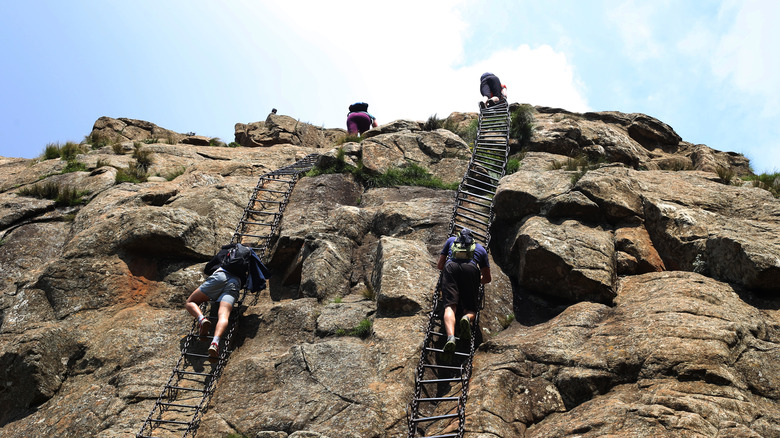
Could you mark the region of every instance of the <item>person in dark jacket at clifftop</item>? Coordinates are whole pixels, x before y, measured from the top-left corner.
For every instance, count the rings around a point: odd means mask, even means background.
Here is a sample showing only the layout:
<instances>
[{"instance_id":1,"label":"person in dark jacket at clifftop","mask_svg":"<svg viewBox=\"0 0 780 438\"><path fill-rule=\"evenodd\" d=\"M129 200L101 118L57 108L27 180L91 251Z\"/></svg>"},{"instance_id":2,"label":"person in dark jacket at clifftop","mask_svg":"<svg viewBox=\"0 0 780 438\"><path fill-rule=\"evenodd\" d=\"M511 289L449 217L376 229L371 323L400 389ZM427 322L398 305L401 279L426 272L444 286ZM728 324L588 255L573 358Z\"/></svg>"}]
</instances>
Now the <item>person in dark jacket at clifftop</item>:
<instances>
[{"instance_id":1,"label":"person in dark jacket at clifftop","mask_svg":"<svg viewBox=\"0 0 780 438\"><path fill-rule=\"evenodd\" d=\"M245 247L250 252L247 263L242 272L231 272L223 268L223 263L231 249L236 247L235 242L221 247L220 251L205 265L204 272L210 276L190 295L185 304L186 310L197 319L199 327L199 335L203 339L207 336L212 324L208 318L203 315L199 307L201 303L211 300L219 303L217 324L214 329L214 335L208 351L209 355L214 358L219 357L219 344L228 324L228 320L234 304L239 297L239 292L244 285L251 292L257 292L265 288L267 278L270 278L270 273L255 252Z\"/></svg>"}]
</instances>

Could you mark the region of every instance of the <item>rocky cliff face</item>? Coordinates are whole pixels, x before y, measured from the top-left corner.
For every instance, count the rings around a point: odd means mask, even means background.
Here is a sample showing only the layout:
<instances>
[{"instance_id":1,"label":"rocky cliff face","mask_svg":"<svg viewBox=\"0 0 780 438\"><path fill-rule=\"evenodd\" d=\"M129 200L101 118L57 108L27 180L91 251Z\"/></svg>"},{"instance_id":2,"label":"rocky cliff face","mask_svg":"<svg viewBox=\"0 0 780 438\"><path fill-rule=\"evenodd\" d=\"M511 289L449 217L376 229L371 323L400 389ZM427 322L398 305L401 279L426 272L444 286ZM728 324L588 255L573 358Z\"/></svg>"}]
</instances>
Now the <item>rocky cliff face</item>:
<instances>
[{"instance_id":1,"label":"rocky cliff face","mask_svg":"<svg viewBox=\"0 0 780 438\"><path fill-rule=\"evenodd\" d=\"M521 154L519 170L500 181L490 246L495 281L488 285L467 410L467 437L674 437L679 436L780 437L780 202L760 188L724 184L715 172L720 166L741 175L749 171L744 157L684 142L668 125L642 114L600 113L576 114L551 108L536 108L534 136ZM259 175L316 152L335 160L334 140L344 132L316 128L273 114L266 121L236 126L236 148L202 146L147 122L100 118L92 134L126 143L85 152L75 158L88 170L64 173L65 161L0 158L0 403L0 430L3 436L129 436L138 431L179 355L179 342L192 323L182 301L202 280L201 267L231 234ZM296 186L268 263L275 273L267 288L244 311L237 344L197 436L300 437L405 437L406 419L424 327L438 273L434 260L447 232L454 192L416 187L367 188L348 173L303 178ZM423 131L419 122L397 121L368 132L362 142L342 145L345 162L361 161L368 171L382 172L410 161L425 167L446 182L459 181L469 155L467 143L448 130ZM148 183L116 183L116 174L136 160L120 153L141 139L152 154ZM84 190L87 203L75 206L19 195L26 187L47 182ZM373 323L370 337L343 335L367 319ZM467 125L473 115L453 114L453 124Z\"/></svg>"}]
</instances>

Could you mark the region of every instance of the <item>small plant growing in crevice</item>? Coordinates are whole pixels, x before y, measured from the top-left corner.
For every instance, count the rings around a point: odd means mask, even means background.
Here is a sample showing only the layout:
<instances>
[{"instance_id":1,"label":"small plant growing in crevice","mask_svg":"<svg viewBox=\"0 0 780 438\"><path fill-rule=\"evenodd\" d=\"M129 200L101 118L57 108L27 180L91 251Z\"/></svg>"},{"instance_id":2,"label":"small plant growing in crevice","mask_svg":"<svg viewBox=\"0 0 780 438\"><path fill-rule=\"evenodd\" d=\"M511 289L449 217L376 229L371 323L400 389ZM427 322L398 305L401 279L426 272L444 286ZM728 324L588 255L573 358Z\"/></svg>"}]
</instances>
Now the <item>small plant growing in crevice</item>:
<instances>
[{"instance_id":1,"label":"small plant growing in crevice","mask_svg":"<svg viewBox=\"0 0 780 438\"><path fill-rule=\"evenodd\" d=\"M209 146L220 147L227 147L227 146L220 138L216 137L209 139Z\"/></svg>"},{"instance_id":2,"label":"small plant growing in crevice","mask_svg":"<svg viewBox=\"0 0 780 438\"><path fill-rule=\"evenodd\" d=\"M376 294L370 282L365 285L365 289L362 292L362 297L373 302L376 298Z\"/></svg>"},{"instance_id":3,"label":"small plant growing in crevice","mask_svg":"<svg viewBox=\"0 0 780 438\"><path fill-rule=\"evenodd\" d=\"M108 145L113 145L117 143L108 136L104 134L96 133L92 133L85 137L84 142L85 143L90 145L92 149L98 149Z\"/></svg>"},{"instance_id":4,"label":"small plant growing in crevice","mask_svg":"<svg viewBox=\"0 0 780 438\"><path fill-rule=\"evenodd\" d=\"M335 298L334 298L332 302L338 304L343 302L343 298L339 296Z\"/></svg>"},{"instance_id":5,"label":"small plant growing in crevice","mask_svg":"<svg viewBox=\"0 0 780 438\"><path fill-rule=\"evenodd\" d=\"M237 148L241 146L240 144L234 141L232 141L226 146L232 148Z\"/></svg>"},{"instance_id":6,"label":"small plant growing in crevice","mask_svg":"<svg viewBox=\"0 0 780 438\"><path fill-rule=\"evenodd\" d=\"M359 337L365 339L371 335L372 331L372 321L367 318L360 321L357 326L349 330L339 329L335 332L337 336L350 336Z\"/></svg>"},{"instance_id":7,"label":"small plant growing in crevice","mask_svg":"<svg viewBox=\"0 0 780 438\"><path fill-rule=\"evenodd\" d=\"M46 145L41 157L43 160L58 159L61 157L60 151L60 145L55 143L50 143Z\"/></svg>"},{"instance_id":8,"label":"small plant growing in crevice","mask_svg":"<svg viewBox=\"0 0 780 438\"><path fill-rule=\"evenodd\" d=\"M175 170L170 172L163 176L167 181L171 181L178 177L179 176L185 173L186 169L184 166L180 166L175 169Z\"/></svg>"},{"instance_id":9,"label":"small plant growing in crevice","mask_svg":"<svg viewBox=\"0 0 780 438\"><path fill-rule=\"evenodd\" d=\"M148 179L148 174L145 168L136 162L132 162L127 168L123 168L117 169L117 173L115 179L116 183L121 183L126 182L137 183L146 182Z\"/></svg>"},{"instance_id":10,"label":"small plant growing in crevice","mask_svg":"<svg viewBox=\"0 0 780 438\"><path fill-rule=\"evenodd\" d=\"M80 171L85 171L87 170L87 166L83 163L76 160L71 160L67 162L66 166L62 171L62 173L68 173Z\"/></svg>"},{"instance_id":11,"label":"small plant growing in crevice","mask_svg":"<svg viewBox=\"0 0 780 438\"><path fill-rule=\"evenodd\" d=\"M506 165L506 170L505 174L510 175L518 171L520 167L520 164L521 160L516 158L509 158Z\"/></svg>"},{"instance_id":12,"label":"small plant growing in crevice","mask_svg":"<svg viewBox=\"0 0 780 438\"><path fill-rule=\"evenodd\" d=\"M503 318L498 318L498 321L503 330L507 329L512 322L513 322L515 318L514 314L508 314L501 317Z\"/></svg>"}]
</instances>

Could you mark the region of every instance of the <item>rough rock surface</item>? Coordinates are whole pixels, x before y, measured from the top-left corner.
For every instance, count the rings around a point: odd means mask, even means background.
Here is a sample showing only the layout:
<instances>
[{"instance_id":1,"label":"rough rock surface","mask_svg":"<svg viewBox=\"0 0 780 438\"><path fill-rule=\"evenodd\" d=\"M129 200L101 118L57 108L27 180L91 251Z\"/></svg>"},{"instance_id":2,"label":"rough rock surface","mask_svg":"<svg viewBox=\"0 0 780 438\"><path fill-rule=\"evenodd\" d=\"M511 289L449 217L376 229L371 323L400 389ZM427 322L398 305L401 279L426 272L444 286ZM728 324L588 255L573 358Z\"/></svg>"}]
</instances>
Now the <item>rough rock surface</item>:
<instances>
[{"instance_id":1,"label":"rough rock surface","mask_svg":"<svg viewBox=\"0 0 780 438\"><path fill-rule=\"evenodd\" d=\"M497 195L490 250L494 281L488 284L467 408L466 436L485 438L534 437L780 437L780 258L780 202L759 188L724 185L713 171L718 165L744 174L747 162L743 157L684 142L668 125L645 115L609 112L580 114L537 107L534 135L516 173L502 178ZM107 146L76 156L88 171L63 173L64 160L0 160L0 436L130 436L138 432L179 355L180 342L193 323L181 304L202 279L202 265L231 235L259 175L291 163L315 151L335 160L339 131L306 126L287 116L272 115L264 122L236 129L249 147L228 148L183 143L184 133L168 143L165 130L147 122L100 118L93 133L122 133L120 151L144 139L152 158L149 183L116 183L116 173L136 160ZM406 414L437 273L435 265L451 216L454 191L416 187L365 188L349 173L302 177L291 197L267 260L274 274L267 289L244 309L233 353L200 426L198 436L242 435L259 438L385 437L406 435ZM448 130L422 131L420 122L398 120L368 131L361 142L341 145L345 160L360 161L376 172L412 161L448 182L461 178L468 154L467 144ZM85 205L64 206L50 200L20 196L20 190L45 181L89 191ZM613 162L574 171L560 165L582 154ZM349 335L367 319L372 325L367 337ZM474 114L452 114L453 125L468 125Z\"/></svg>"}]
</instances>

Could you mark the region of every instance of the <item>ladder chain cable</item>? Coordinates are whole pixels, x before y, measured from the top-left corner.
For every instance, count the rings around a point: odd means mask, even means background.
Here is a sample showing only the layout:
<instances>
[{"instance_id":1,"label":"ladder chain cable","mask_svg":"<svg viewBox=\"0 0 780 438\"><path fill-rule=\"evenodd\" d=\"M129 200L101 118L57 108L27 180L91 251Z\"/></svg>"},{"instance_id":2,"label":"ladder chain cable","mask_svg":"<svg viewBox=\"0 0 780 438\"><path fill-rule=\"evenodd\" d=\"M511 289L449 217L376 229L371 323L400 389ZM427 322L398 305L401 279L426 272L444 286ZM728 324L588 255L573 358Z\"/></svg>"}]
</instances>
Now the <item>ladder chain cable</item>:
<instances>
[{"instance_id":1,"label":"ladder chain cable","mask_svg":"<svg viewBox=\"0 0 780 438\"><path fill-rule=\"evenodd\" d=\"M433 347L439 334L432 333L437 322L443 325L443 309L438 313L442 277L440 273L433 300L419 361L415 375L415 387L412 400L407 408L408 438L432 436L449 436L462 438L465 432L465 416L469 385L472 371L472 362L476 349L475 341L481 310L484 306L484 285L480 284L475 318L471 326L471 335L466 356L458 366L443 366L438 369L441 350ZM510 122L508 102L503 102L481 110L479 116L478 134L473 147L472 154L463 178L456 191L452 215L449 225L449 236L455 236L463 228L471 228L475 237L488 251L491 238L489 230L494 217L493 200L499 181L505 174L509 153L508 135ZM457 381L461 387L459 397L441 397L441 393L453 392L452 381L438 376L445 372L461 372ZM447 424L437 422L452 418L458 418L457 433L447 432L440 435L430 435L427 430L437 427L450 429ZM425 380L426 369L436 370L433 379ZM429 412L453 412L457 415L428 415ZM433 405L422 415L421 403L429 403ZM430 396L428 386L436 384L434 395ZM439 387L445 382L450 386L443 390ZM458 405L450 407L445 403L454 403L456 399ZM420 426L425 422L432 422L428 427Z\"/></svg>"},{"instance_id":2,"label":"ladder chain cable","mask_svg":"<svg viewBox=\"0 0 780 438\"><path fill-rule=\"evenodd\" d=\"M154 438L153 432L166 424L171 427L163 431L169 436L178 432L182 433L182 438L195 434L203 415L206 411L219 379L232 351L233 340L239 320L245 309L243 304L248 290L244 288L231 315L218 357L212 363L211 372L197 371L207 367L206 363L207 355L193 352L198 350L193 340L199 337L199 325L194 320L181 348L181 354L168 380L159 394L151 411L136 435L137 438ZM281 222L281 218L295 184L304 173L312 169L319 158L319 154L311 154L294 163L262 175L259 179L233 235L231 243L239 242L251 247L263 261L269 245ZM263 238L251 245L244 239L248 233L250 223L269 227ZM180 399L185 392L202 394L197 404L184 403ZM259 213L273 215L274 219L268 223L251 221L252 216ZM276 210L272 212L256 210L256 205L272 204L271 200ZM266 190L265 186L271 184L281 185L285 190ZM164 419L165 413L180 414L174 419ZM202 312L206 313L207 303L203 303L200 307ZM191 415L176 409L195 410ZM262 194L275 197L275 199L263 199ZM195 383L195 387L186 387L182 385ZM195 377L202 377L203 381L195 381ZM187 371L188 365L194 371ZM209 314L210 319L215 317Z\"/></svg>"}]
</instances>

